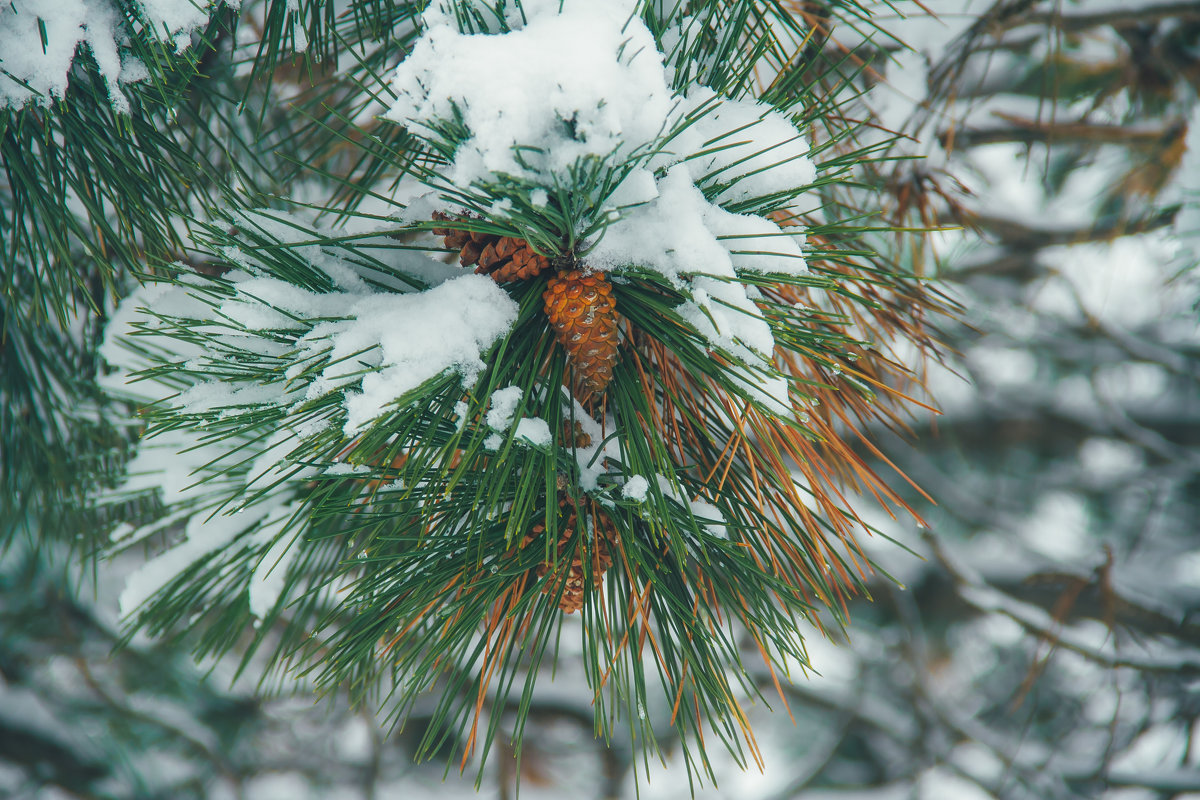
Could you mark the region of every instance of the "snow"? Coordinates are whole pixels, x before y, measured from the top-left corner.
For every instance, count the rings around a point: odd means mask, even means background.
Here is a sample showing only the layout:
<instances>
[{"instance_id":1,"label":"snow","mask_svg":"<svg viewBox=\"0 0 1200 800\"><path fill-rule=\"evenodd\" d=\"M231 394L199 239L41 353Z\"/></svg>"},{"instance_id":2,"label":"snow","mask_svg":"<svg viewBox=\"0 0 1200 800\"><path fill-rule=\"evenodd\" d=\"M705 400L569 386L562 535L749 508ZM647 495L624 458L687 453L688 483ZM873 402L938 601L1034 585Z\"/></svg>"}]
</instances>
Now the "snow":
<instances>
[{"instance_id":1,"label":"snow","mask_svg":"<svg viewBox=\"0 0 1200 800\"><path fill-rule=\"evenodd\" d=\"M655 481L663 497L671 499L682 506L687 506L689 501L681 492L675 483L663 474L660 473L655 475Z\"/></svg>"},{"instance_id":2,"label":"snow","mask_svg":"<svg viewBox=\"0 0 1200 800\"><path fill-rule=\"evenodd\" d=\"M728 521L721 510L716 506L706 501L695 499L689 502L689 507L693 515L703 526L707 533L718 538L729 539L728 526Z\"/></svg>"},{"instance_id":3,"label":"snow","mask_svg":"<svg viewBox=\"0 0 1200 800\"><path fill-rule=\"evenodd\" d=\"M267 772L255 776L248 781L246 787L246 796L252 800L305 800L314 796L311 790L312 786L306 776L298 772Z\"/></svg>"},{"instance_id":4,"label":"snow","mask_svg":"<svg viewBox=\"0 0 1200 800\"><path fill-rule=\"evenodd\" d=\"M198 447L194 438L181 431L169 431L141 444L126 468L126 477L121 487L122 492L140 492L153 489L161 492L163 501L169 505L188 504L201 500L208 489L198 482L197 475L202 473L205 465L224 454L224 449L210 445ZM135 533L127 533L123 538L136 537Z\"/></svg>"},{"instance_id":5,"label":"snow","mask_svg":"<svg viewBox=\"0 0 1200 800\"><path fill-rule=\"evenodd\" d=\"M689 167L700 181L730 184L715 197L720 202L743 202L758 197L790 192L815 182L816 170L808 155L808 141L789 120L763 103L747 100L722 99L706 87L698 87L688 92L687 99L692 111L712 105L712 110L700 118L690 134L703 141L701 153L689 161Z\"/></svg>"},{"instance_id":6,"label":"snow","mask_svg":"<svg viewBox=\"0 0 1200 800\"><path fill-rule=\"evenodd\" d=\"M692 296L677 312L712 344L744 362L748 391L773 413L790 413L785 387L766 365L775 347L771 327L738 277L745 272L799 276L807 271L798 228L785 231L770 219L730 211L726 206L750 207L765 197L796 195L817 178L805 134L772 106L753 100L721 97L707 87L691 87L685 95L674 90L663 58L632 0L597 3L575 0L522 5L523 15L505 17L512 30L463 30L453 10L436 5L424 14L425 32L396 70L390 85L397 98L384 115L453 154L426 196L413 197L405 216L454 208L453 192L437 196L439 186L486 187L501 194L478 195L493 217L502 221L513 205L504 186L544 207L581 168L608 170L607 195L590 198L595 218L606 224L579 249L586 267L616 273L626 269L653 270Z\"/></svg>"},{"instance_id":7,"label":"snow","mask_svg":"<svg viewBox=\"0 0 1200 800\"><path fill-rule=\"evenodd\" d=\"M133 346L142 342L134 335L144 313L152 307L156 312L169 314L180 312L184 315L201 310L201 305L167 283L145 285L121 302L110 316L103 341L99 344L98 353L103 360L114 366L122 366L138 360L133 354ZM127 386L128 374L119 372L109 376L102 376L99 380L105 390L116 395L150 401L156 398L135 387ZM179 350L178 355L187 358L200 353L200 347L190 347L181 343L171 343L172 350ZM128 370L133 371L141 367L140 360L138 366Z\"/></svg>"},{"instance_id":8,"label":"snow","mask_svg":"<svg viewBox=\"0 0 1200 800\"><path fill-rule=\"evenodd\" d=\"M254 569L248 588L249 611L258 619L264 619L279 602L284 586L287 571L301 549L296 544L296 533L287 534L286 529L289 522L295 518L302 506L297 503L291 503L272 512L254 535L255 544L270 543L270 547Z\"/></svg>"},{"instance_id":9,"label":"snow","mask_svg":"<svg viewBox=\"0 0 1200 800\"><path fill-rule=\"evenodd\" d=\"M1144 454L1140 449L1126 442L1110 438L1093 437L1086 440L1080 447L1078 456L1079 464L1091 484L1099 486L1116 483L1138 473L1144 466Z\"/></svg>"},{"instance_id":10,"label":"snow","mask_svg":"<svg viewBox=\"0 0 1200 800\"><path fill-rule=\"evenodd\" d=\"M345 724L332 744L340 759L355 764L365 764L370 762L374 745L374 738L378 735L376 730L372 724L361 716L351 719Z\"/></svg>"},{"instance_id":11,"label":"snow","mask_svg":"<svg viewBox=\"0 0 1200 800\"><path fill-rule=\"evenodd\" d=\"M802 251L794 239L769 220L731 213L708 201L694 183L686 166L676 165L657 183L653 200L626 213L620 220L609 225L586 253L587 263L594 268L617 271L631 263L656 270L678 285L684 275L705 274L732 278L740 271L796 275L807 271Z\"/></svg>"},{"instance_id":12,"label":"snow","mask_svg":"<svg viewBox=\"0 0 1200 800\"><path fill-rule=\"evenodd\" d=\"M228 455L229 444L200 443L195 435L173 430L142 443L127 469L127 478L113 495L118 498L138 491L157 490L167 508L181 509L186 520L183 540L138 567L128 578L118 600L121 616L133 615L149 599L206 556L216 554L249 532L255 531L250 546L271 549L253 575L249 589L251 608L259 617L269 611L278 595L287 566L296 553L279 542L272 543L297 509L288 501L295 486L314 475L316 469L291 466L286 460L287 453L295 444L294 435L283 429L258 446L248 471L229 474L213 480L203 480L212 463ZM283 477L286 481L249 506L218 507L226 497L245 492L258 480L266 486ZM153 523L135 531L121 530L122 538L113 545L128 546L159 526ZM282 542L291 542L290 537L284 536Z\"/></svg>"},{"instance_id":13,"label":"snow","mask_svg":"<svg viewBox=\"0 0 1200 800\"><path fill-rule=\"evenodd\" d=\"M658 136L674 102L651 32L638 19L630 20L633 3L617 0L604 3L568 2L560 15L551 3L531 10L529 22L522 29L499 35L462 35L447 15L426 14L427 31L397 69L391 88L398 98L385 117L436 136L430 122L460 117L470 134L457 150L445 177L460 188L501 174L529 178L563 174L579 160L591 156L621 159Z\"/></svg>"},{"instance_id":14,"label":"snow","mask_svg":"<svg viewBox=\"0 0 1200 800\"><path fill-rule=\"evenodd\" d=\"M376 216L353 217L342 227L333 227L317 222L313 213L285 212L271 209L239 210L233 216L235 226L263 240L286 244L289 252L312 267L316 273L332 281L338 288L350 292L366 292L372 289L364 278L361 260L352 259L353 251L320 243L326 240L344 239L349 235L357 235L359 245L391 245L386 247L372 247L371 258L380 261L385 268L406 276L411 280L398 281L389 273L371 269L369 276L374 284L401 291L418 286L433 286L462 275L461 268L436 261L417 251L395 247L389 236L395 229L394 215L401 216L392 205L385 205ZM250 274L259 274L268 266L252 248L223 246L220 255ZM413 180L404 180L395 191L397 197L410 198L424 188Z\"/></svg>"},{"instance_id":15,"label":"snow","mask_svg":"<svg viewBox=\"0 0 1200 800\"><path fill-rule=\"evenodd\" d=\"M149 78L149 70L128 51L128 26L119 7L105 0L13 0L0 6L0 107L17 108L31 102L43 105L65 96L71 69L77 54L83 50L89 52L106 84L113 107L123 113L129 113L129 103L120 86ZM141 0L137 33L171 42L178 53L190 46L192 33L207 23L214 4L187 0ZM40 25L45 31L44 45Z\"/></svg>"},{"instance_id":16,"label":"snow","mask_svg":"<svg viewBox=\"0 0 1200 800\"><path fill-rule=\"evenodd\" d=\"M682 274L696 273L733 275L731 256L704 224L704 213L709 205L702 194L694 185L685 167L676 165L656 187L657 195L654 200L607 227L600 238L587 253L587 263L597 269L613 270L632 263L652 268L678 283Z\"/></svg>"},{"instance_id":17,"label":"snow","mask_svg":"<svg viewBox=\"0 0 1200 800\"><path fill-rule=\"evenodd\" d=\"M787 377L777 374L773 375L762 370L751 371L742 367L732 366L726 371L733 387L768 413L782 417L789 417L793 415L793 408L789 394L790 381ZM808 420L801 414L800 421L804 422Z\"/></svg>"},{"instance_id":18,"label":"snow","mask_svg":"<svg viewBox=\"0 0 1200 800\"><path fill-rule=\"evenodd\" d=\"M325 468L325 474L337 476L350 476L358 474L370 474L371 468L364 464L355 464L347 462L338 463L332 464Z\"/></svg>"},{"instance_id":19,"label":"snow","mask_svg":"<svg viewBox=\"0 0 1200 800\"><path fill-rule=\"evenodd\" d=\"M1086 506L1079 495L1062 491L1049 491L1040 496L1021 530L1021 537L1032 549L1060 562L1077 562L1087 557L1095 535L1090 533L1089 517Z\"/></svg>"},{"instance_id":20,"label":"snow","mask_svg":"<svg viewBox=\"0 0 1200 800\"><path fill-rule=\"evenodd\" d=\"M1177 246L1169 232L1159 231L1138 236L1126 236L1107 242L1045 248L1040 255L1047 272L1054 276L1030 289L1032 305L1040 311L1057 315L1069 320L1086 319L1107 325L1133 328L1178 314L1191 305L1188 293L1176 291L1167 281L1177 269L1173 256Z\"/></svg>"},{"instance_id":21,"label":"snow","mask_svg":"<svg viewBox=\"0 0 1200 800\"><path fill-rule=\"evenodd\" d=\"M129 537L136 532L136 528L128 522L121 522L109 533L109 540L113 542L118 542Z\"/></svg>"},{"instance_id":22,"label":"snow","mask_svg":"<svg viewBox=\"0 0 1200 800\"><path fill-rule=\"evenodd\" d=\"M314 293L273 278L252 278L237 284L238 295L221 306L219 313L247 327L258 330L295 328L308 319L342 317L318 324L298 340L298 364L325 357L329 363L309 382L304 396L308 401L334 391L344 391L347 436L353 436L385 411L400 396L448 370L457 372L468 386L485 367L480 354L510 329L517 316L517 305L492 279L467 273L419 293Z\"/></svg>"},{"instance_id":23,"label":"snow","mask_svg":"<svg viewBox=\"0 0 1200 800\"><path fill-rule=\"evenodd\" d=\"M968 360L971 365L975 379L984 384L1022 385L1034 379L1038 365L1036 359L1028 350L1010 347L990 347L982 344L969 354Z\"/></svg>"},{"instance_id":24,"label":"snow","mask_svg":"<svg viewBox=\"0 0 1200 800\"><path fill-rule=\"evenodd\" d=\"M747 346L757 353L765 356L773 353L775 341L769 324L764 318L741 284L707 278L696 278L693 282L693 302L687 302L677 307L676 312L713 345L741 355ZM757 359L746 353L742 359L754 363Z\"/></svg>"},{"instance_id":25,"label":"snow","mask_svg":"<svg viewBox=\"0 0 1200 800\"><path fill-rule=\"evenodd\" d=\"M659 197L635 213L610 226L588 254L589 263L599 268L617 269L637 252L638 263L655 268L681 287L685 285L682 277L688 274L692 300L677 307L676 312L709 342L749 364L764 368L764 359L774 352L775 343L771 328L748 293L747 286L736 280L738 272L729 246L742 250L754 247L752 238L719 241L707 222L715 219L730 231L738 228L728 225L730 218L748 223L740 229L761 232L774 223L730 214L707 202L683 166L675 166L658 184ZM793 271L804 271L804 261L796 244L788 237L775 237L769 246L782 253L794 249ZM763 398L779 398L780 386L764 384L756 374L745 374L748 386ZM769 402L769 409L791 411L787 403ZM789 261L785 255L772 256L771 261Z\"/></svg>"},{"instance_id":26,"label":"snow","mask_svg":"<svg viewBox=\"0 0 1200 800\"><path fill-rule=\"evenodd\" d=\"M512 424L519 404L523 395L523 390L517 386L510 386L493 392L491 399L491 406L485 419L488 426L498 432L507 431Z\"/></svg>"},{"instance_id":27,"label":"snow","mask_svg":"<svg viewBox=\"0 0 1200 800\"><path fill-rule=\"evenodd\" d=\"M436 280L423 291L381 291L368 285L348 262L312 244L292 248L319 274L327 275L340 290L316 292L262 274L253 252L232 253L246 269L225 274L228 288L216 296L204 278L186 276L179 285L152 284L134 291L113 312L100 353L117 370L101 380L107 392L142 404L170 403L181 413L222 420L247 408L276 407L284 419L268 437L209 438L202 428L166 430L142 442L128 466L126 479L110 496L116 500L145 491L158 492L170 518L185 521L183 539L130 574L118 603L126 617L200 560L218 553L243 536L246 546L261 554L246 588L251 611L261 620L279 602L288 566L299 550L284 528L296 510L294 495L319 469L296 464L294 450L327 423L323 417L287 423L288 415L309 400L337 392L347 437L355 435L410 390L439 375L455 374L469 386L485 367L481 354L510 329L517 316L517 305L492 279L455 270L447 274L422 255L406 254L398 262ZM137 379L137 372L154 363L172 363L193 372L227 374L224 348L254 353L290 366L264 381L208 380L181 387L177 382ZM174 319L213 336L219 347L179 341L169 335ZM263 216L247 221L293 239L312 235L293 222ZM138 529L121 528L115 546L127 546L162 528L153 523ZM521 431L530 444L548 439L549 429L530 419ZM269 491L249 506L226 502L270 487ZM359 467L341 462L328 467L329 474L357 474ZM519 392L498 392L499 404L519 402ZM247 332L271 332L273 336L247 336ZM467 408L457 407L461 421Z\"/></svg>"},{"instance_id":28,"label":"snow","mask_svg":"<svg viewBox=\"0 0 1200 800\"><path fill-rule=\"evenodd\" d=\"M66 748L76 747L83 757L98 755L96 742L80 737L83 741L73 742L75 731L56 718L45 699L14 681L10 686L8 677L0 676L0 720L8 730L16 729L39 735Z\"/></svg>"},{"instance_id":29,"label":"snow","mask_svg":"<svg viewBox=\"0 0 1200 800\"><path fill-rule=\"evenodd\" d=\"M649 482L644 476L638 475L634 475L629 478L622 488L622 496L639 503L645 502L649 486Z\"/></svg>"},{"instance_id":30,"label":"snow","mask_svg":"<svg viewBox=\"0 0 1200 800\"><path fill-rule=\"evenodd\" d=\"M147 600L203 558L224 548L266 514L269 508L260 506L249 514L224 515L219 514L207 519L201 514L191 517L186 527L186 539L160 555L149 560L130 575L119 599L120 614L126 617L136 613Z\"/></svg>"},{"instance_id":31,"label":"snow","mask_svg":"<svg viewBox=\"0 0 1200 800\"><path fill-rule=\"evenodd\" d=\"M608 226L586 254L587 263L594 268L617 271L631 263L656 270L678 285L682 276L697 274L733 277L740 271L801 274L807 271L802 251L794 239L769 220L750 216L733 214L708 201L694 183L687 166L676 164L656 186L653 199Z\"/></svg>"},{"instance_id":32,"label":"snow","mask_svg":"<svg viewBox=\"0 0 1200 800\"><path fill-rule=\"evenodd\" d=\"M611 465L618 465L621 461L621 449L619 436L605 435L612 431L615 423L610 415L602 420L604 424L592 418L579 402L564 391L566 402L571 405L571 413L566 417L578 424L590 443L584 446L576 447L574 451L579 472L579 487L585 491L594 492L600 488L599 479Z\"/></svg>"},{"instance_id":33,"label":"snow","mask_svg":"<svg viewBox=\"0 0 1200 800\"><path fill-rule=\"evenodd\" d=\"M719 205L798 190L816 179L805 136L786 117L761 102L720 98L707 88L696 88L686 97L673 92L652 36L629 2L589 3L576 0L524 8L530 21L519 30L501 34L461 33L448 13L426 13L427 31L397 70L391 87L398 97L385 116L434 140L444 141L440 126L450 122L466 132L447 144L454 147L453 163L443 171L446 182L458 187L516 179L531 183L535 206L548 202L548 191L571 181L569 173L589 159L605 159L628 173L607 198L594 198L612 212L624 210L587 252L590 267L611 270L631 265L656 268L673 280L688 273L732 274L737 269L795 274L806 270L799 245L769 220L727 212ZM652 170L678 166L656 187ZM712 185L713 203L695 187Z\"/></svg>"},{"instance_id":34,"label":"snow","mask_svg":"<svg viewBox=\"0 0 1200 800\"><path fill-rule=\"evenodd\" d=\"M543 419L534 417L522 418L517 425L514 435L517 441L523 442L532 446L542 448L550 447L552 440L552 436L548 423Z\"/></svg>"},{"instance_id":35,"label":"snow","mask_svg":"<svg viewBox=\"0 0 1200 800\"><path fill-rule=\"evenodd\" d=\"M464 385L470 385L486 366L479 354L511 329L517 315L517 304L490 279L470 274L416 296L369 297L353 310L356 319L351 323L330 323L313 331L312 337L329 335L334 342L333 356L352 354L364 339L378 339L380 371L363 376L360 391L346 396L347 420L345 426L347 433L355 433L383 412L396 398L448 369L458 372Z\"/></svg>"}]
</instances>

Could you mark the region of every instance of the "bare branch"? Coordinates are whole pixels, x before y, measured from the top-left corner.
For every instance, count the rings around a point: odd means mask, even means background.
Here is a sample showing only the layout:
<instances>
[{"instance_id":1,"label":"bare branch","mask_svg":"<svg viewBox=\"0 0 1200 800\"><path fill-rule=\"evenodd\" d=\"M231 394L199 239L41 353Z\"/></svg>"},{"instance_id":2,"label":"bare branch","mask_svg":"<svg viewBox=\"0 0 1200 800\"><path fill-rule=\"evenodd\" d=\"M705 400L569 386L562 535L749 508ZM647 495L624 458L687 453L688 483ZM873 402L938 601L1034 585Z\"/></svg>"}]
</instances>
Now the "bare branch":
<instances>
[{"instance_id":1,"label":"bare branch","mask_svg":"<svg viewBox=\"0 0 1200 800\"><path fill-rule=\"evenodd\" d=\"M1090 13L1063 13L1057 10L1032 13L1010 20L1011 26L1024 25L1054 28L1064 32L1078 32L1104 26L1119 28L1135 27L1171 18L1185 20L1200 19L1200 7L1192 0L1174 0L1158 4L1129 3L1126 7Z\"/></svg>"},{"instance_id":2,"label":"bare branch","mask_svg":"<svg viewBox=\"0 0 1200 800\"><path fill-rule=\"evenodd\" d=\"M1040 143L1055 144L1086 144L1090 145L1117 144L1129 147L1150 149L1179 135L1182 129L1178 123L1161 126L1114 125L1084 122L1068 123L1011 118L1007 118L1011 125L943 130L938 135L944 147L966 148L990 144L1013 142L1028 144Z\"/></svg>"}]
</instances>

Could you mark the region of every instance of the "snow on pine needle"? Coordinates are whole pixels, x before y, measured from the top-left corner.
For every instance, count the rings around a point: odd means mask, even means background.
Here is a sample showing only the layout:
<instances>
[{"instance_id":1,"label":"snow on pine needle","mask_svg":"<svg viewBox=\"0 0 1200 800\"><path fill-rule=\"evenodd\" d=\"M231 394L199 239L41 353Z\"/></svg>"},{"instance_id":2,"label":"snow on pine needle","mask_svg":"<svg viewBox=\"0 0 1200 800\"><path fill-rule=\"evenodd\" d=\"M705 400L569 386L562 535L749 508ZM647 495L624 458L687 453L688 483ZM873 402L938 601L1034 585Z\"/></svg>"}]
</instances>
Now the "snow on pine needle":
<instances>
[{"instance_id":1,"label":"snow on pine needle","mask_svg":"<svg viewBox=\"0 0 1200 800\"><path fill-rule=\"evenodd\" d=\"M217 3L182 0L142 0L135 6L117 3L112 0L12 0L0 8L0 108L17 108L31 102L45 105L64 98L77 55L86 51L106 85L113 108L128 115L130 107L123 87L150 79L149 66L131 52L130 37L136 35L164 41L178 53L192 45L192 34L207 25Z\"/></svg>"},{"instance_id":2,"label":"snow on pine needle","mask_svg":"<svg viewBox=\"0 0 1200 800\"><path fill-rule=\"evenodd\" d=\"M703 771L706 730L740 754L755 752L740 704L760 691L739 665L747 632L768 664L805 663L798 618L842 623L845 597L862 590L871 567L854 539L865 528L842 495L846 485L873 494L887 509L907 508L847 442L871 419L898 420L891 379L901 372L863 334L925 336L888 298L905 280L856 251L853 227L815 222L827 187L853 166L847 157L819 173L810 149L811 126L826 99L800 90L769 102L755 91L754 64L775 44L772 26L721 27L735 5L775 14L753 3L711 3L663 14L634 2L458 3L428 7L420 36L383 86L367 83L362 91L394 97L380 125L406 129L418 151L381 163L368 187L375 211L346 211L339 230L310 215L243 210L195 227L204 278L186 265L124 301L110 326L104 355L117 370L108 385L144 405L145 436L115 503L152 489L181 537L131 578L122 609L147 630L202 629L201 651L227 649L246 624L275 621L285 630L274 659L366 699L384 681L400 687L389 701L401 720L424 691L440 692L439 713L466 728L463 764L502 722L483 709L504 699L567 634L576 636L603 730L626 718L654 742L653 720L636 710L666 701L692 767ZM125 531L117 547L171 529L160 519Z\"/></svg>"}]
</instances>

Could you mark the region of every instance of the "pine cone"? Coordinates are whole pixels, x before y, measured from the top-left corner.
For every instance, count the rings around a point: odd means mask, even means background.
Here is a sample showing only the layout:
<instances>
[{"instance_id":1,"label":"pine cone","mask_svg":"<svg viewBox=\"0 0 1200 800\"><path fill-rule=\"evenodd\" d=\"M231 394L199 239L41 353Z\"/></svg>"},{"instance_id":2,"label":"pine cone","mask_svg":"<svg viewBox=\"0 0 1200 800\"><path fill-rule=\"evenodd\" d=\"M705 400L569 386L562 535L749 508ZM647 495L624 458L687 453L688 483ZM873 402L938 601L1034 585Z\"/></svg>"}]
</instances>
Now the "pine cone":
<instances>
[{"instance_id":1,"label":"pine cone","mask_svg":"<svg viewBox=\"0 0 1200 800\"><path fill-rule=\"evenodd\" d=\"M553 570L554 578L543 585L543 594L560 594L559 607L564 613L571 613L582 608L585 595L585 558L588 560L594 590L599 590L603 582L603 575L613 564L610 545L616 544L619 537L615 526L607 514L598 510L591 518L591 532L586 530L576 539L579 512L575 500L565 492L559 491L559 537L554 560L541 563L537 569L538 578L543 578ZM546 532L545 523L536 523L523 540L520 546L524 547L540 540Z\"/></svg>"},{"instance_id":2,"label":"pine cone","mask_svg":"<svg viewBox=\"0 0 1200 800\"><path fill-rule=\"evenodd\" d=\"M449 228L433 228L433 234L444 237L446 246L460 249L460 265L465 266L476 265L475 273L490 275L496 282L501 283L534 277L549 266L549 260L535 251L523 239ZM440 212L434 212L433 217L436 221L451 221L455 219Z\"/></svg>"},{"instance_id":3,"label":"pine cone","mask_svg":"<svg viewBox=\"0 0 1200 800\"><path fill-rule=\"evenodd\" d=\"M545 311L560 343L567 352L569 362L574 368L574 391L580 402L586 402L595 394L602 393L612 379L612 372L618 357L618 317L611 284L602 272L585 274L578 269L559 273L550 279L543 295Z\"/></svg>"},{"instance_id":4,"label":"pine cone","mask_svg":"<svg viewBox=\"0 0 1200 800\"><path fill-rule=\"evenodd\" d=\"M592 438L584 431L580 422L576 421L571 425L564 419L562 426L563 435L561 440L571 444L576 448L583 448L590 447L592 443Z\"/></svg>"}]
</instances>

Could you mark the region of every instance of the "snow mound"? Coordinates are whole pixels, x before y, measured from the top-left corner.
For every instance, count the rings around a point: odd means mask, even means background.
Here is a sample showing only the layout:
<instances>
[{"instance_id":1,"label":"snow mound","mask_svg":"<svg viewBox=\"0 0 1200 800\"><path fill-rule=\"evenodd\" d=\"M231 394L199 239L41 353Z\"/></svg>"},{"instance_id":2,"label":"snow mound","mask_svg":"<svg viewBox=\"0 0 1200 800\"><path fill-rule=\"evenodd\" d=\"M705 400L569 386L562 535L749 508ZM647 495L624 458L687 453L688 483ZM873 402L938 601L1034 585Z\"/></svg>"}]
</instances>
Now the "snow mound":
<instances>
[{"instance_id":1,"label":"snow mound","mask_svg":"<svg viewBox=\"0 0 1200 800\"><path fill-rule=\"evenodd\" d=\"M46 105L65 96L71 68L78 54L86 49L106 83L113 108L128 114L129 103L120 86L149 78L147 67L129 52L129 36L134 32L118 7L107 0L13 0L0 6L0 107L19 107L31 102ZM178 53L190 46L192 33L206 25L216 3L190 0L141 0L137 32L170 42Z\"/></svg>"},{"instance_id":2,"label":"snow mound","mask_svg":"<svg viewBox=\"0 0 1200 800\"><path fill-rule=\"evenodd\" d=\"M748 377L772 372L773 333L742 273L795 276L807 272L798 228L783 229L771 219L742 211L784 207L816 178L805 136L788 117L765 102L721 96L704 86L677 92L654 37L631 0L604 2L570 0L522 4L523 16L506 18L506 31L463 30L456 15L435 6L425 14L425 32L395 72L391 87L397 98L385 115L432 143L448 160L428 197L411 206L443 209L465 193L478 190L477 200L501 221L513 202L498 187L510 186L515 197L537 196L536 209L559 201L564 190L593 193L580 225L588 236L577 249L587 267L617 273L631 269L655 271L693 298L676 312L713 346L745 362ZM749 392L756 399L780 396L779 388L751 378Z\"/></svg>"},{"instance_id":3,"label":"snow mound","mask_svg":"<svg viewBox=\"0 0 1200 800\"><path fill-rule=\"evenodd\" d=\"M427 15L428 30L398 68L392 86L398 98L385 116L436 138L442 121L457 120L469 131L445 176L453 185L464 186L502 174L531 178L565 174L580 158L624 155L656 138L671 109L673 99L653 37L640 21L631 20L632 3L622 2L569 2L561 15L545 8L521 29L502 34L463 34L446 17Z\"/></svg>"}]
</instances>

